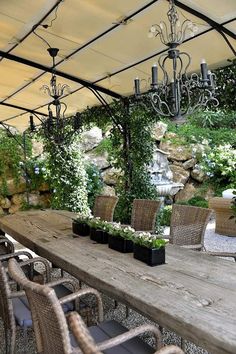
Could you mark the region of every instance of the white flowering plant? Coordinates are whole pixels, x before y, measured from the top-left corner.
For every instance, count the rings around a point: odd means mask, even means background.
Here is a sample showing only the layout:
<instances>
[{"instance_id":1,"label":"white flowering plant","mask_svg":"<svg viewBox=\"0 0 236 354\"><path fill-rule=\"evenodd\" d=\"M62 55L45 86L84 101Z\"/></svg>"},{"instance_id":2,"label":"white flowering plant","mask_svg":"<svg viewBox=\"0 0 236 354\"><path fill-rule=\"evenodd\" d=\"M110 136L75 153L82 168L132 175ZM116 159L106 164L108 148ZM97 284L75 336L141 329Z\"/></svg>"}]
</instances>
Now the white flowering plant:
<instances>
[{"instance_id":1,"label":"white flowering plant","mask_svg":"<svg viewBox=\"0 0 236 354\"><path fill-rule=\"evenodd\" d=\"M214 183L221 185L234 187L236 183L236 149L229 144L225 144L223 145L215 146L208 152L202 153L202 161L200 165L201 169L205 172L209 179Z\"/></svg>"},{"instance_id":2,"label":"white flowering plant","mask_svg":"<svg viewBox=\"0 0 236 354\"><path fill-rule=\"evenodd\" d=\"M111 235L115 237L119 237L123 238L127 240L133 240L134 234L135 236L135 231L132 227L120 224L121 223L112 223L109 228L108 233Z\"/></svg>"},{"instance_id":3,"label":"white flowering plant","mask_svg":"<svg viewBox=\"0 0 236 354\"><path fill-rule=\"evenodd\" d=\"M86 213L80 212L82 213L77 213L76 217L77 218L73 220L76 221L78 223L82 223L89 224L90 220L93 218L92 214L90 212Z\"/></svg>"},{"instance_id":4,"label":"white flowering plant","mask_svg":"<svg viewBox=\"0 0 236 354\"><path fill-rule=\"evenodd\" d=\"M158 238L157 235L152 234L148 232L139 232L134 235L133 242L138 245L152 249L155 248L155 249L159 249L165 246L167 242L163 239L162 238Z\"/></svg>"}]
</instances>

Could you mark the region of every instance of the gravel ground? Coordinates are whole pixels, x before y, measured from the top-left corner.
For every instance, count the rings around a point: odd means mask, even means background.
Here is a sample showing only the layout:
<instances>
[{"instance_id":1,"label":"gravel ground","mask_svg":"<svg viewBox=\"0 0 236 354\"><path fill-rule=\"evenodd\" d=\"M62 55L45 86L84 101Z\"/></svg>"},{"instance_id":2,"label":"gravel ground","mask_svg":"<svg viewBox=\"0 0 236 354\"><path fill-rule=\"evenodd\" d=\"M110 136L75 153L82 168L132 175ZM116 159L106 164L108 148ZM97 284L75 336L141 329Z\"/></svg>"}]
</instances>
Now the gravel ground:
<instances>
[{"instance_id":1,"label":"gravel ground","mask_svg":"<svg viewBox=\"0 0 236 354\"><path fill-rule=\"evenodd\" d=\"M114 308L114 301L107 296L103 295L105 318L108 319L115 319L117 320L129 328L135 327L138 325L145 323L153 323L146 318L135 311L131 310L130 309L128 318L125 318L125 306L119 303L117 308ZM228 237L219 235L214 232L215 228L215 221L211 220L208 225L206 230L205 237L205 244L206 250L211 251L225 251L236 252L236 237ZM29 331L28 336L28 344L26 350L24 350L22 335L21 331L18 331L17 340L17 353L24 353L31 354L36 353L35 349L35 345L33 336L32 331ZM175 344L180 345L180 337L173 333L164 329L163 332L163 339L164 343L169 344ZM185 354L211 354L206 351L198 347L193 344L186 341L185 344ZM5 354L4 345L3 325L0 319L0 354ZM22 245L16 244L16 249L22 249ZM152 339L148 338L143 338L148 341L152 344ZM165 233L168 233L168 227L165 231Z\"/></svg>"}]
</instances>

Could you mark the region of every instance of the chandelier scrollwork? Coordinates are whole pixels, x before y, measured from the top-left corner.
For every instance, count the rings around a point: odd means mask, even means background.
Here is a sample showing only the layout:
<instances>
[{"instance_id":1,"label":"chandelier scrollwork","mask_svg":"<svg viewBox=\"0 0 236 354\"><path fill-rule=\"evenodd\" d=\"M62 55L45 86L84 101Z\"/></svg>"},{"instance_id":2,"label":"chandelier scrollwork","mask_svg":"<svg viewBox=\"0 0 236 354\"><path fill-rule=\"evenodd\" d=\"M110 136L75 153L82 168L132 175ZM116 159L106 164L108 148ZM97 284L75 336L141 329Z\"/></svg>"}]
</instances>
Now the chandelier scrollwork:
<instances>
[{"instance_id":1,"label":"chandelier scrollwork","mask_svg":"<svg viewBox=\"0 0 236 354\"><path fill-rule=\"evenodd\" d=\"M66 117L65 112L66 114L67 107L66 103L61 101L61 100L67 90L68 94L70 91L69 85L65 84L57 83L57 79L56 75L54 71L55 63L55 59L58 53L59 49L50 47L48 51L53 61L52 72L49 86L45 84L41 87L42 91L52 98L52 101L48 105L48 118L40 118L37 114L37 118L41 121L41 127L46 138L52 141L57 144L64 144L70 141L72 137L75 132L81 129L82 125L81 119L79 113L74 116L70 117ZM31 131L35 131L36 127L34 123L34 118L32 114L30 117L30 127Z\"/></svg>"},{"instance_id":2,"label":"chandelier scrollwork","mask_svg":"<svg viewBox=\"0 0 236 354\"><path fill-rule=\"evenodd\" d=\"M169 27L163 20L158 24L152 25L149 31L148 37L160 37L161 42L169 48L167 52L161 55L158 59L158 64L152 65L152 76L150 90L144 96L148 95L152 106L157 113L162 116L172 117L174 119L179 119L194 112L201 107L205 107L210 105L217 106L219 102L214 96L215 92L215 74L208 70L207 64L203 58L200 67L200 74L194 73L190 75L188 73L191 62L191 58L189 54L185 52L181 52L177 47L184 41L188 34L193 37L198 30L197 25L191 21L187 19L181 24L174 0L170 0L169 9L167 15L169 22ZM134 79L135 95L136 99L141 99L143 95L140 88L140 78ZM158 81L158 65L162 75L162 81Z\"/></svg>"}]
</instances>

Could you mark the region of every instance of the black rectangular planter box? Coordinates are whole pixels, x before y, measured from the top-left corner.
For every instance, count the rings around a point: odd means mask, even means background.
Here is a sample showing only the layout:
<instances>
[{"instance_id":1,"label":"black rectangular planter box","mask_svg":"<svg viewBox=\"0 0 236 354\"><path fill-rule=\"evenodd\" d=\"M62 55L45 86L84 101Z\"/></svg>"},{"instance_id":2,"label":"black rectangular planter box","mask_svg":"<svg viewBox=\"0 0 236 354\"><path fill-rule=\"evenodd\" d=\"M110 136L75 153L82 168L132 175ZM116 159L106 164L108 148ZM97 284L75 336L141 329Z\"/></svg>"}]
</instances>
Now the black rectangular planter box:
<instances>
[{"instance_id":1,"label":"black rectangular planter box","mask_svg":"<svg viewBox=\"0 0 236 354\"><path fill-rule=\"evenodd\" d=\"M90 232L90 226L85 223L78 222L75 220L73 220L72 225L72 230L74 234L81 236L89 236Z\"/></svg>"},{"instance_id":2,"label":"black rectangular planter box","mask_svg":"<svg viewBox=\"0 0 236 354\"><path fill-rule=\"evenodd\" d=\"M118 236L114 236L108 235L108 244L109 248L113 249L114 250L124 253L128 253L133 252L133 241L129 240L127 240Z\"/></svg>"},{"instance_id":3,"label":"black rectangular planter box","mask_svg":"<svg viewBox=\"0 0 236 354\"><path fill-rule=\"evenodd\" d=\"M165 263L165 247L162 247L158 249L154 248L153 249L138 245L139 244L134 244L134 258L146 263L147 264L151 266L153 266L163 264Z\"/></svg>"},{"instance_id":4,"label":"black rectangular planter box","mask_svg":"<svg viewBox=\"0 0 236 354\"><path fill-rule=\"evenodd\" d=\"M105 233L105 231L93 228L91 228L90 231L90 239L97 242L97 243L106 244L108 243L108 235L106 231Z\"/></svg>"}]
</instances>

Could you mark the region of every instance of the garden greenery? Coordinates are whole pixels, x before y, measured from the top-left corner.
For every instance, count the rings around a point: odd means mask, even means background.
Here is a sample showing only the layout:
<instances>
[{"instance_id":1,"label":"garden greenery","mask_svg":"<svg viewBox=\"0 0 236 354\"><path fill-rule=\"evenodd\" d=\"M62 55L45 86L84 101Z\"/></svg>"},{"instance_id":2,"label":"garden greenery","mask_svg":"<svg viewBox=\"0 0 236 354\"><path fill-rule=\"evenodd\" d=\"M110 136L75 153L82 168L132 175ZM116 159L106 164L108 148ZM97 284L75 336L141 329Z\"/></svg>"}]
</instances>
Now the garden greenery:
<instances>
[{"instance_id":1,"label":"garden greenery","mask_svg":"<svg viewBox=\"0 0 236 354\"><path fill-rule=\"evenodd\" d=\"M50 185L53 192L52 199L52 207L56 209L64 209L89 215L90 211L88 203L87 180L87 176L80 146L80 141L79 136L75 136L70 142L69 144L56 144L52 141L45 139L45 151L47 152L48 160L48 165Z\"/></svg>"}]
</instances>

